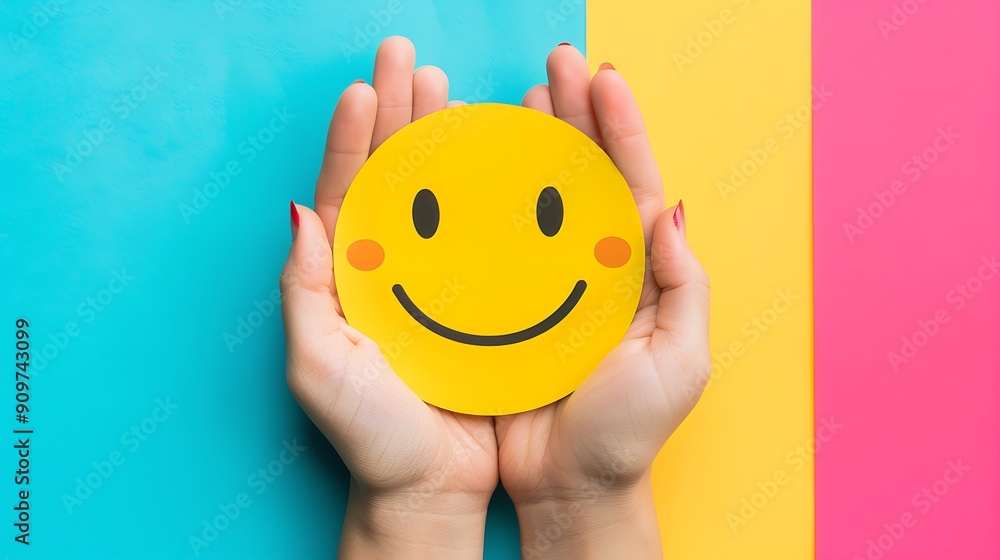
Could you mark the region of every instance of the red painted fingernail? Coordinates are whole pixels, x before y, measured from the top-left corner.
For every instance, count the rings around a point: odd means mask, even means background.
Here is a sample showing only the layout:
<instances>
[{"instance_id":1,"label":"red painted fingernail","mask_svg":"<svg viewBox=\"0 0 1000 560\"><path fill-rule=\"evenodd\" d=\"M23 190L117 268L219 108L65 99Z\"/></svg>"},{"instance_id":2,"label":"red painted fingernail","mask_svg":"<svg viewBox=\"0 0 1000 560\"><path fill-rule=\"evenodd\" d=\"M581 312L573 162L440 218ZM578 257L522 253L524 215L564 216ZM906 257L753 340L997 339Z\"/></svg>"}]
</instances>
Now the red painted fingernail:
<instances>
[{"instance_id":1,"label":"red painted fingernail","mask_svg":"<svg viewBox=\"0 0 1000 560\"><path fill-rule=\"evenodd\" d=\"M673 215L673 221L678 231L684 231L683 224L685 224L685 218L683 202L680 199Z\"/></svg>"},{"instance_id":2,"label":"red painted fingernail","mask_svg":"<svg viewBox=\"0 0 1000 560\"><path fill-rule=\"evenodd\" d=\"M300 222L300 216L298 212L297 207L294 201L290 201L290 213L292 228L292 236L294 241Z\"/></svg>"},{"instance_id":3,"label":"red painted fingernail","mask_svg":"<svg viewBox=\"0 0 1000 560\"><path fill-rule=\"evenodd\" d=\"M612 64L608 62L603 62L599 67L599 71L608 70L616 70L615 68Z\"/></svg>"},{"instance_id":4,"label":"red painted fingernail","mask_svg":"<svg viewBox=\"0 0 1000 560\"><path fill-rule=\"evenodd\" d=\"M562 42L561 44L560 42L558 46L570 46L572 45L568 42Z\"/></svg>"}]
</instances>

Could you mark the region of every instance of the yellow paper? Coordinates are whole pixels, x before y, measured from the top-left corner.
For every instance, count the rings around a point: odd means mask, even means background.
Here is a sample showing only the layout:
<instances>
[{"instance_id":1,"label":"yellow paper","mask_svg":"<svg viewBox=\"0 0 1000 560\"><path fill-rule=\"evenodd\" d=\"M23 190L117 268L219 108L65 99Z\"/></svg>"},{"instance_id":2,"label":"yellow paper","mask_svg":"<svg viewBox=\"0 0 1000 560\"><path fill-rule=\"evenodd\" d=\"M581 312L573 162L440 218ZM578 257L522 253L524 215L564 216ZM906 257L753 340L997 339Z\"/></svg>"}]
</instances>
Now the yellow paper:
<instances>
[{"instance_id":1,"label":"yellow paper","mask_svg":"<svg viewBox=\"0 0 1000 560\"><path fill-rule=\"evenodd\" d=\"M334 254L338 291L347 322L376 342L395 372L425 401L448 410L479 415L511 414L544 406L571 393L623 337L635 313L642 285L645 260L642 226L628 185L608 156L584 134L563 121L537 111L509 105L479 104L452 108L428 115L399 130L373 153L348 190L336 226Z\"/></svg>"},{"instance_id":2,"label":"yellow paper","mask_svg":"<svg viewBox=\"0 0 1000 560\"><path fill-rule=\"evenodd\" d=\"M813 391L810 16L809 0L767 1L760 0L636 1L588 0L588 52L591 68L610 60L635 89L667 187L668 204L682 197L685 203L689 240L712 277L712 348L716 358L713 378L700 404L663 449L655 465L654 484L665 554L672 560L802 560L814 557L814 477L810 442L813 431Z\"/></svg>"}]
</instances>

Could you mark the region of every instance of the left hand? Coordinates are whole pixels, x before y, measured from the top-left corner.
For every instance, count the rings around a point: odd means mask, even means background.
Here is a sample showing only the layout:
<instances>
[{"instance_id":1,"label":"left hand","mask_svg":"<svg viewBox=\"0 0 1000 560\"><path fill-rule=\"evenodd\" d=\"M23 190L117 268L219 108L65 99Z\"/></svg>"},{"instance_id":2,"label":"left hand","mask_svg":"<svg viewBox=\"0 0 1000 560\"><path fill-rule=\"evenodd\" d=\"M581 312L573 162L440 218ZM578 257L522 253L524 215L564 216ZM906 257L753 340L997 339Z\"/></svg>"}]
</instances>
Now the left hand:
<instances>
[{"instance_id":1,"label":"left hand","mask_svg":"<svg viewBox=\"0 0 1000 560\"><path fill-rule=\"evenodd\" d=\"M345 558L434 558L482 558L486 508L498 482L493 418L452 413L422 402L391 369L375 343L347 324L340 307L334 275L331 248L340 207L349 186L369 155L388 137L409 122L447 106L448 82L442 70L427 66L414 71L415 53L412 43L401 36L386 39L377 51L373 85L358 82L348 86L341 96L330 124L325 155L316 189L316 212L298 204L293 206L293 244L281 278L282 308L287 344L287 378L290 389L306 413L336 449L353 476L338 556Z\"/></svg>"}]
</instances>

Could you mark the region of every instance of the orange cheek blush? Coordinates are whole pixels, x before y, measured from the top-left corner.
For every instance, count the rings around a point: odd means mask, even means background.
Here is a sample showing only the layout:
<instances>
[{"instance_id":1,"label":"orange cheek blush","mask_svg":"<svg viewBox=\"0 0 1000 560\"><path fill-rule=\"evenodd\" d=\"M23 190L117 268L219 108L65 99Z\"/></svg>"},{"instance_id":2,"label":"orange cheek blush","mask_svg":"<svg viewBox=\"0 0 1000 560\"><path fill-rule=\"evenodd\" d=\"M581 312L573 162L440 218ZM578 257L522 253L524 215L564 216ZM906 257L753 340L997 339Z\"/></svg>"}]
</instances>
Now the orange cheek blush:
<instances>
[{"instance_id":1,"label":"orange cheek blush","mask_svg":"<svg viewBox=\"0 0 1000 560\"><path fill-rule=\"evenodd\" d=\"M604 266L610 268L617 268L626 264L629 260L631 256L631 249L627 241L619 237L612 236L601 239L595 246L594 250L594 254L597 261Z\"/></svg>"},{"instance_id":2,"label":"orange cheek blush","mask_svg":"<svg viewBox=\"0 0 1000 560\"><path fill-rule=\"evenodd\" d=\"M363 239L354 242L348 247L346 255L348 262L355 268L361 271L371 271L376 269L383 263L385 256L384 250L380 244L373 240Z\"/></svg>"}]
</instances>

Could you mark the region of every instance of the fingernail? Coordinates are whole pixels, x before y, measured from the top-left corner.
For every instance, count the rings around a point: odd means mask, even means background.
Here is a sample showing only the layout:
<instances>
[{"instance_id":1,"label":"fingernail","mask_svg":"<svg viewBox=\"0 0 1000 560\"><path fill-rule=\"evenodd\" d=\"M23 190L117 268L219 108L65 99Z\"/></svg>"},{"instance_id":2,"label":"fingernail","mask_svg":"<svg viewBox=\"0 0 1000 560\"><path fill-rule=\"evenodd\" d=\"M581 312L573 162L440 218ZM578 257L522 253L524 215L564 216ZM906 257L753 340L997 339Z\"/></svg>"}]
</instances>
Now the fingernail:
<instances>
[{"instance_id":1,"label":"fingernail","mask_svg":"<svg viewBox=\"0 0 1000 560\"><path fill-rule=\"evenodd\" d=\"M673 221L676 227L680 232L684 233L686 228L685 227L685 216L683 203L680 199L673 215Z\"/></svg>"},{"instance_id":2,"label":"fingernail","mask_svg":"<svg viewBox=\"0 0 1000 560\"><path fill-rule=\"evenodd\" d=\"M614 66L610 63L608 62L604 62L599 66L599 70L597 71L610 70L616 70Z\"/></svg>"},{"instance_id":3,"label":"fingernail","mask_svg":"<svg viewBox=\"0 0 1000 560\"><path fill-rule=\"evenodd\" d=\"M562 42L561 44L560 42L558 46L570 46L572 45L568 42Z\"/></svg>"},{"instance_id":4,"label":"fingernail","mask_svg":"<svg viewBox=\"0 0 1000 560\"><path fill-rule=\"evenodd\" d=\"M366 83L366 81L362 79L358 79L353 82L353 84L362 84Z\"/></svg>"},{"instance_id":5,"label":"fingernail","mask_svg":"<svg viewBox=\"0 0 1000 560\"><path fill-rule=\"evenodd\" d=\"M292 230L292 234L293 242L296 237L300 222L300 217L298 212L297 207L294 201L290 201L290 214Z\"/></svg>"}]
</instances>

